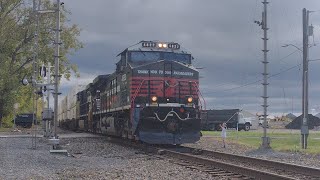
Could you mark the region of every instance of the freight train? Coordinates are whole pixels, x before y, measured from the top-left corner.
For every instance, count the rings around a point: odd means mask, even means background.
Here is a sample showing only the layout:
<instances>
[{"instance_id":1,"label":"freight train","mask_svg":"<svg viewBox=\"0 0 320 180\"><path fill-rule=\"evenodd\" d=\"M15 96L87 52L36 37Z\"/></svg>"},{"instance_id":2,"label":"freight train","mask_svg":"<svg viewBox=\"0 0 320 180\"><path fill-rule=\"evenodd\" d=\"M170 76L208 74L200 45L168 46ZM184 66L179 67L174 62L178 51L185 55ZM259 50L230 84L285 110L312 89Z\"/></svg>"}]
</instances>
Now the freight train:
<instances>
[{"instance_id":1,"label":"freight train","mask_svg":"<svg viewBox=\"0 0 320 180\"><path fill-rule=\"evenodd\" d=\"M74 89L60 102L58 115L59 125L64 128L75 130L81 130L95 133L99 133L131 139L137 139L143 142L153 144L171 144L194 143L200 139L200 112L203 105L204 101L199 90L199 72L192 64L192 57L191 53L182 48L178 43L171 42L149 41L142 41L127 48L119 54L115 72L111 74L100 75L85 87L78 87Z\"/></svg>"}]
</instances>

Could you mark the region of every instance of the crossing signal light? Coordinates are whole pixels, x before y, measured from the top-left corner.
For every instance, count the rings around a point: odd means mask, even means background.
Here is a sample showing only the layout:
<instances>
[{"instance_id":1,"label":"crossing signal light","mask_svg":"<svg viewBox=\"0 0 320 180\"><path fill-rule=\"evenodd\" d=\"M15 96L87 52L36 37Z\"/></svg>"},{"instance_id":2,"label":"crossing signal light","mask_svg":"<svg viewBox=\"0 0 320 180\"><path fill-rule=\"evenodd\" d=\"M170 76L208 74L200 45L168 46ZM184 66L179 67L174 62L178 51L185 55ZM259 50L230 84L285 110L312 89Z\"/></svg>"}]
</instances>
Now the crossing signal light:
<instances>
[{"instance_id":1,"label":"crossing signal light","mask_svg":"<svg viewBox=\"0 0 320 180\"><path fill-rule=\"evenodd\" d=\"M46 77L46 67L45 66L41 66L39 69L39 73L41 77Z\"/></svg>"}]
</instances>

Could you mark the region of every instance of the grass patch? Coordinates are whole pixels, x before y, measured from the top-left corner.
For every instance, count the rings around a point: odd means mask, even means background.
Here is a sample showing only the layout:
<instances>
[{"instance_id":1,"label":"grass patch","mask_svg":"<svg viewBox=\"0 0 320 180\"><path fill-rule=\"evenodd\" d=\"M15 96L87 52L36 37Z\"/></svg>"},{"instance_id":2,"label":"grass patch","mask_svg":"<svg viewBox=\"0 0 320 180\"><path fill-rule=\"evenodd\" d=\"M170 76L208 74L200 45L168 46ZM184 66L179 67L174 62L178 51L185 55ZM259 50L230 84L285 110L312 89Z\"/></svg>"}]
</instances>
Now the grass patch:
<instances>
[{"instance_id":1,"label":"grass patch","mask_svg":"<svg viewBox=\"0 0 320 180\"><path fill-rule=\"evenodd\" d=\"M12 130L12 128L8 128L0 127L0 132L8 132Z\"/></svg>"},{"instance_id":2,"label":"grass patch","mask_svg":"<svg viewBox=\"0 0 320 180\"><path fill-rule=\"evenodd\" d=\"M290 152L300 152L310 154L320 154L320 132L311 131L308 138L308 148L305 150L301 148L300 141L301 136L299 131L295 131L289 132L287 131L283 132L268 130L267 135L271 140L271 148L277 151ZM237 143L243 145L254 148L259 148L261 144L261 137L263 136L263 132L255 131L240 131L238 132L234 130L228 130L227 135L227 142ZM211 136L220 137L221 132L217 131L202 131L203 136Z\"/></svg>"}]
</instances>

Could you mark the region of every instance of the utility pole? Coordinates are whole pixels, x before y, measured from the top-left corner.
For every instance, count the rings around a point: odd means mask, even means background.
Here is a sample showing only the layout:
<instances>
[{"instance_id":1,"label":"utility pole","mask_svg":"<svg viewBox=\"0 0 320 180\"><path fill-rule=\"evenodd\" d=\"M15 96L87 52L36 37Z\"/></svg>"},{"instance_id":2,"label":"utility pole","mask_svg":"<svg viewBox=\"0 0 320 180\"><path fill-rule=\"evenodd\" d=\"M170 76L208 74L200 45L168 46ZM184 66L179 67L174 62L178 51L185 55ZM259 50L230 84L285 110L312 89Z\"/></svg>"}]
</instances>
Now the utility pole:
<instances>
[{"instance_id":1,"label":"utility pole","mask_svg":"<svg viewBox=\"0 0 320 180\"><path fill-rule=\"evenodd\" d=\"M45 126L46 130L45 128L46 134L45 132L46 136L47 137L51 137L51 129L50 124L51 126L51 122L50 120L46 120L46 128ZM51 84L51 64L52 63L48 62L48 66L47 71L48 69L47 79L47 83L50 84ZM50 107L50 91L51 90L47 89L47 107L49 113L50 111L49 112Z\"/></svg>"},{"instance_id":2,"label":"utility pole","mask_svg":"<svg viewBox=\"0 0 320 180\"><path fill-rule=\"evenodd\" d=\"M36 4L36 0L33 0L33 11L34 17L36 20L36 26L34 34L35 38L33 50L33 70L32 81L33 91L32 95L33 107L33 118L32 122L33 126L32 141L32 148L35 149L36 149L37 129L37 122L36 118L37 110L37 103L38 97L35 93L37 92L37 70L38 50L38 45L39 35L38 37L39 31L39 16L38 12L40 8L40 0ZM36 104L35 102L36 100Z\"/></svg>"},{"instance_id":3,"label":"utility pole","mask_svg":"<svg viewBox=\"0 0 320 180\"><path fill-rule=\"evenodd\" d=\"M49 13L56 13L56 27L54 30L56 34L56 38L54 43L55 47L55 52L54 57L55 63L54 70L55 68L54 78L54 82L53 84L49 83L50 82L50 72L48 78L48 84L44 84L47 85L54 85L54 90L53 94L54 98L54 135L53 139L49 139L49 143L53 145L53 149L56 149L59 144L59 140L57 134L57 130L58 110L58 101L59 89L58 89L60 77L59 70L59 59L60 57L59 50L61 42L60 41L60 30L61 32L60 25L60 6L65 3L62 3L59 1L61 0L57 0L56 9L52 10L40 10L40 6L37 12L40 14ZM39 84L37 85L43 86L45 85L43 84ZM48 101L48 108L49 106L49 99ZM51 68L49 64L49 69ZM37 84L35 80L35 82L36 86ZM40 0L39 0L39 4L40 4Z\"/></svg>"},{"instance_id":4,"label":"utility pole","mask_svg":"<svg viewBox=\"0 0 320 180\"><path fill-rule=\"evenodd\" d=\"M57 131L58 111L58 102L59 88L58 90L60 76L59 71L59 61L60 53L59 55L60 41L60 5L60 0L57 0L56 19L56 30L55 28L56 35L55 44L55 56L54 54L55 62L55 72L54 79L55 77L54 86L54 138L58 140Z\"/></svg>"},{"instance_id":5,"label":"utility pole","mask_svg":"<svg viewBox=\"0 0 320 180\"><path fill-rule=\"evenodd\" d=\"M268 67L267 52L269 51L267 48L267 39L268 41L267 32L268 29L267 24L267 4L270 3L266 1L268 0L265 0L261 3L263 3L263 9L264 9L262 13L262 20L261 22L257 21L253 21L256 23L263 29L264 34L263 39L262 37L264 44L263 42L264 49L262 50L264 55L264 60L262 61L264 69L263 74L262 72L263 78L263 84L262 82L263 88L263 96L262 96L264 104L262 105L264 113L263 114L263 134L261 148L270 148L270 139L267 135L267 110L268 105L267 102L268 97L267 92L267 87L269 83L267 82L268 76Z\"/></svg>"},{"instance_id":6,"label":"utility pole","mask_svg":"<svg viewBox=\"0 0 320 180\"><path fill-rule=\"evenodd\" d=\"M51 13L56 11L44 10L40 10L41 6L41 0L33 0L33 17L36 21L35 28L34 37L35 37L33 49L33 71L31 79L33 88L32 98L33 100L33 125L34 125L33 129L32 148L36 150L36 143L38 127L36 119L36 115L38 106L37 104L38 96L38 88L40 87L41 91L44 86L50 85L50 83L46 85L42 83L37 83L38 77L38 57L39 47L38 43L39 39L40 18L40 14L47 13ZM41 101L44 102L44 96ZM27 82L26 84L23 85L27 85Z\"/></svg>"},{"instance_id":7,"label":"utility pole","mask_svg":"<svg viewBox=\"0 0 320 180\"><path fill-rule=\"evenodd\" d=\"M303 32L303 75L302 79L303 83L302 94L302 112L303 116L301 130L301 144L303 149L307 149L307 140L309 132L308 127L308 48L309 50L308 41L308 36L310 35L308 31L309 29L308 20L309 22L309 13L311 13L304 8L302 12Z\"/></svg>"},{"instance_id":8,"label":"utility pole","mask_svg":"<svg viewBox=\"0 0 320 180\"><path fill-rule=\"evenodd\" d=\"M36 0L33 0L33 16L36 20L36 29L34 34L35 40L33 50L33 71L31 79L33 90L32 96L33 102L33 123L36 124L35 115L37 103L35 103L36 98L37 98L35 94L38 87L44 87L54 85L54 108L54 139L49 139L49 143L53 144L53 149L55 149L59 143L59 139L58 138L56 129L57 123L58 100L59 91L58 93L58 88L60 76L59 71L59 48L61 43L60 40L60 5L65 4L60 2L60 0L57 0L56 9L52 10L40 10L41 0L38 0L38 3L36 3ZM55 45L55 53L54 57L55 63L55 82L52 84L50 81L50 72L48 78L48 83L46 84L37 82L37 63L38 49L39 51L38 44L39 22L39 18L40 14L44 14L47 13L56 13L56 27L54 30L56 33L56 39L54 43ZM36 131L34 134L34 140L32 137L32 146L35 150L36 146ZM22 85L28 85L28 79L24 78L22 81ZM50 113L45 119L51 119L52 113L48 110L47 113ZM48 108L49 110L49 93L48 91ZM49 71L50 71L50 62L49 64ZM37 131L37 126L35 130Z\"/></svg>"}]
</instances>

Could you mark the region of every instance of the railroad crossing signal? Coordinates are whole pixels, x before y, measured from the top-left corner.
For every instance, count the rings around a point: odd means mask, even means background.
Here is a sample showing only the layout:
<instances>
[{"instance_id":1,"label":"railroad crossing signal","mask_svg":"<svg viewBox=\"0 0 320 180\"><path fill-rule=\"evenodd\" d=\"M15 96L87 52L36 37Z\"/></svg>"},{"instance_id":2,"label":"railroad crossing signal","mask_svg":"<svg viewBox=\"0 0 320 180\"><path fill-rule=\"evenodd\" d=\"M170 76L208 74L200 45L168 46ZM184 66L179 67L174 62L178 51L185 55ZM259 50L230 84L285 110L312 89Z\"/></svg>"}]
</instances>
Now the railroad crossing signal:
<instances>
[{"instance_id":1,"label":"railroad crossing signal","mask_svg":"<svg viewBox=\"0 0 320 180\"><path fill-rule=\"evenodd\" d=\"M46 75L47 71L45 66L43 64L40 68L39 73L41 77L46 77Z\"/></svg>"}]
</instances>

